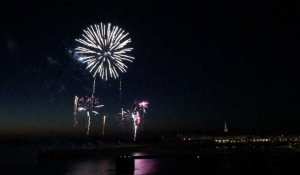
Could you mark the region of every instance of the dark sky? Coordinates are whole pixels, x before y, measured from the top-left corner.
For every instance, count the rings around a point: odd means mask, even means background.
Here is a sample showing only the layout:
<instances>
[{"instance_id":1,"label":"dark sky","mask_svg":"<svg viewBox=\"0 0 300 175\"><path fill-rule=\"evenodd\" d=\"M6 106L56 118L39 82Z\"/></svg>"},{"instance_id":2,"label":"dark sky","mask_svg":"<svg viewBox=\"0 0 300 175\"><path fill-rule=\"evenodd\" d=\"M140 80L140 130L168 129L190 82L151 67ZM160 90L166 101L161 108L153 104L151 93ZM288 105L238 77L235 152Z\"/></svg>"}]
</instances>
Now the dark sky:
<instances>
[{"instance_id":1,"label":"dark sky","mask_svg":"<svg viewBox=\"0 0 300 175\"><path fill-rule=\"evenodd\" d=\"M129 107L137 100L146 99L150 101L147 121L150 128L168 130L198 130L202 132L221 132L226 121L231 132L238 133L300 133L299 76L298 72L300 19L299 5L285 2L251 3L228 1L201 2L147 1L88 1L70 0L49 2L45 1L11 1L1 7L0 36L0 134L13 133L60 132L68 131L72 126L73 95L83 96L91 94L92 79L85 67L75 60L68 52L76 47L74 39L80 37L83 29L92 24L103 22L119 26L129 32L132 39L133 55L136 59L133 64L128 65L128 72L122 76L122 91L123 97L121 103L118 97L119 80L97 81L96 94L106 106L105 111L112 121L121 105Z\"/></svg>"}]
</instances>

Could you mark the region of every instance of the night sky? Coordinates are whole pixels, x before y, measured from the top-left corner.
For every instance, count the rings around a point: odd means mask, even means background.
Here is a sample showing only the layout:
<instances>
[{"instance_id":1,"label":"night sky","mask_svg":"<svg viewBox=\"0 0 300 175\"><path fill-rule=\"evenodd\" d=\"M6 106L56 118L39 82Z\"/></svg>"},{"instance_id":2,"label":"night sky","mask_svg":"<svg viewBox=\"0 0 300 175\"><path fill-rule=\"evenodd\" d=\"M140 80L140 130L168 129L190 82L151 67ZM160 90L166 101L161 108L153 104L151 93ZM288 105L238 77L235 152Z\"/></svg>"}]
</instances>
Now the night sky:
<instances>
[{"instance_id":1,"label":"night sky","mask_svg":"<svg viewBox=\"0 0 300 175\"><path fill-rule=\"evenodd\" d=\"M300 15L298 4L280 3L246 3L230 1L220 1L196 3L189 2L159 1L88 1L70 0L49 2L44 0L36 2L32 1L21 2L13 1L1 6L0 27L0 135L11 134L62 133L71 131L72 125L74 95L91 95L92 77L81 63L71 56L77 44L74 40L80 36L83 29L92 24L103 22L119 26L129 32L134 50L131 54L137 59L132 64L128 64L128 72L122 75L122 100L119 99L119 80L97 81L96 94L106 107L104 111L113 121L121 106L132 107L135 100L146 99L151 102L147 115L147 124L150 129L158 131L192 131L222 133L225 120L231 133L269 133L273 134L300 133L299 76L298 65L300 42Z\"/></svg>"}]
</instances>

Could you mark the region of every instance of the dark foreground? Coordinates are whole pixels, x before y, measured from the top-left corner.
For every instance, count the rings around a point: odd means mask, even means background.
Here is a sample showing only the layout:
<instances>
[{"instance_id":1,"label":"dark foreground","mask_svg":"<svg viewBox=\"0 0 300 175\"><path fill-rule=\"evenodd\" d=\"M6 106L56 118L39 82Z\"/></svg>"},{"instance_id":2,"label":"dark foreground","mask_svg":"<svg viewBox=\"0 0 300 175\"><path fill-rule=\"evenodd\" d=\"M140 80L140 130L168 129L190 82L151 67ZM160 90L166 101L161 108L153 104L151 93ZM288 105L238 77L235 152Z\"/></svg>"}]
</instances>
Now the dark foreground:
<instances>
[{"instance_id":1,"label":"dark foreground","mask_svg":"<svg viewBox=\"0 0 300 175\"><path fill-rule=\"evenodd\" d=\"M41 175L102 175L125 174L190 174L208 174L212 175L221 174L270 174L277 175L298 174L300 158L300 151L289 146L275 145L265 145L261 144L253 145L245 145L230 144L226 145L206 144L188 143L190 144L174 143L172 144L140 145L113 145L97 147L91 147L71 149L67 147L61 148L42 147L38 145L1 145L0 174Z\"/></svg>"}]
</instances>

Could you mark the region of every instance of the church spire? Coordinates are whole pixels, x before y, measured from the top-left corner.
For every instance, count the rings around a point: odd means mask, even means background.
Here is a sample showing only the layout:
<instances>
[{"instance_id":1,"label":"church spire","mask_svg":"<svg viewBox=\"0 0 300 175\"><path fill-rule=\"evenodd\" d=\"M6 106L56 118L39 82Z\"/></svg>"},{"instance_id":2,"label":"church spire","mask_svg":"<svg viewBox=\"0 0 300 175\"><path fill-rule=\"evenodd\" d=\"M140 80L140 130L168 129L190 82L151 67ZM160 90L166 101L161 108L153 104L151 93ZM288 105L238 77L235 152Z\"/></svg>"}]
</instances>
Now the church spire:
<instances>
[{"instance_id":1,"label":"church spire","mask_svg":"<svg viewBox=\"0 0 300 175\"><path fill-rule=\"evenodd\" d=\"M227 133L228 131L228 127L227 129L226 121L224 127L224 132Z\"/></svg>"}]
</instances>

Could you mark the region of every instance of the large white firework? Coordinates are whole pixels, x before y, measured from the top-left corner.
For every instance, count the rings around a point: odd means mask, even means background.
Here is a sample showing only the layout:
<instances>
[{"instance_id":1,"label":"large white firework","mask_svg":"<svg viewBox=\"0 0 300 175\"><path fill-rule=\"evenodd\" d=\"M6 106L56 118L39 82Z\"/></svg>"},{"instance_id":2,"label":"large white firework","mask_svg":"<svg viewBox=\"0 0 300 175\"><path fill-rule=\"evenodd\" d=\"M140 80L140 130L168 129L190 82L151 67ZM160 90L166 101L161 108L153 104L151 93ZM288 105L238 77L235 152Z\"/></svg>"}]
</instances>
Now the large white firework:
<instances>
[{"instance_id":1,"label":"large white firework","mask_svg":"<svg viewBox=\"0 0 300 175\"><path fill-rule=\"evenodd\" d=\"M95 24L88 27L83 31L82 38L76 40L79 44L79 46L75 48L77 54L82 56L78 59L87 65L87 69L93 74L93 78L97 76L97 74L103 79L107 80L109 78L115 78L119 77L119 73L125 73L127 68L125 62L132 62L135 58L127 54L133 50L133 48L127 46L131 42L131 38L127 38L129 34L117 26L112 26L109 22L107 25L100 23L100 25Z\"/></svg>"}]
</instances>

